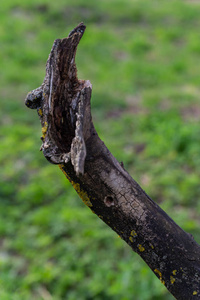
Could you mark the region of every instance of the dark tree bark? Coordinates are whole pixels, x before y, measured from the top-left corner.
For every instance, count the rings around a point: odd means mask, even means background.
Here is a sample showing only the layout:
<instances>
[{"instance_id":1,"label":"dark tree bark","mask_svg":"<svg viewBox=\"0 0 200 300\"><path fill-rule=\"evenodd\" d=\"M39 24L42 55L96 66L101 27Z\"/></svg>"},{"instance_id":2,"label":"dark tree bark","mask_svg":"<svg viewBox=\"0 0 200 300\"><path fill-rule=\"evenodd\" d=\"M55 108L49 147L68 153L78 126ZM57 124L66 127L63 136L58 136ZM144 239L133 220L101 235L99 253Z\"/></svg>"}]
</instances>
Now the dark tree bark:
<instances>
[{"instance_id":1,"label":"dark tree bark","mask_svg":"<svg viewBox=\"0 0 200 300\"><path fill-rule=\"evenodd\" d=\"M131 177L123 167L112 155L98 136L93 125L91 116L90 101L92 86L90 81L78 80L75 62L75 55L78 44L85 30L85 26L82 22L71 32L67 38L55 40L46 65L46 75L42 85L28 94L24 103L30 108L37 109L42 126L42 144L41 149L45 157L53 164L57 164L73 186L86 205L121 237L134 251L138 253L174 297L181 300L200 299L200 246L196 243L191 235L183 231L142 189Z\"/></svg>"}]
</instances>

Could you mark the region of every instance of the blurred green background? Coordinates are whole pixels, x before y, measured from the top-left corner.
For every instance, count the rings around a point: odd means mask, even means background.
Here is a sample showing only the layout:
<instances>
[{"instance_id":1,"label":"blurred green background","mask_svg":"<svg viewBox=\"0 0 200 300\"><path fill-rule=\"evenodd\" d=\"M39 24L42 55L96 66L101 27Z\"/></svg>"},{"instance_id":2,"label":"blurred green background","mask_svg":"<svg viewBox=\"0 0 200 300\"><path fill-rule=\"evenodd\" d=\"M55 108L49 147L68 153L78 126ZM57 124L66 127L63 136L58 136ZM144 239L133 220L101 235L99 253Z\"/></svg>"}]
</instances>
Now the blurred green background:
<instances>
[{"instance_id":1,"label":"blurred green background","mask_svg":"<svg viewBox=\"0 0 200 300\"><path fill-rule=\"evenodd\" d=\"M100 136L117 159L124 162L125 167L133 177L158 204L185 230L193 234L196 240L200 244L200 208L199 195L200 155L199 151L200 137L199 121L200 117L200 30L200 3L192 1L103 0L99 1L85 0L30 1L24 0L1 0L0 15L0 60L1 64L0 79L1 84L0 91L0 161L1 165L0 182L0 300L90 300L94 299L101 300L168 300L173 298L140 258L108 227L85 207L63 175L59 168L48 163L39 151L41 130L37 113L24 107L24 98L29 91L41 85L45 74L45 64L54 40L65 37L81 20L87 25L87 29L80 43L77 54L78 75L80 79L88 79L93 83L92 112L95 126Z\"/></svg>"}]
</instances>

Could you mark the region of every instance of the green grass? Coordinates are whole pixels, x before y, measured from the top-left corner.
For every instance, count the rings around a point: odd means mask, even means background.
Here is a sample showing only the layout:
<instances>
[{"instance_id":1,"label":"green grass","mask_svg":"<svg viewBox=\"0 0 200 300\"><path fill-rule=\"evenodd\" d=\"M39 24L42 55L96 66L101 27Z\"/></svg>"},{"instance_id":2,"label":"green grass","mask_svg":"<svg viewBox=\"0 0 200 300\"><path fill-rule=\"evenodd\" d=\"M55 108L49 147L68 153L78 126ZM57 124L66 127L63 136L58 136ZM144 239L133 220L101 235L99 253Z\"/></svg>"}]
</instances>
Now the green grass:
<instances>
[{"instance_id":1,"label":"green grass","mask_svg":"<svg viewBox=\"0 0 200 300\"><path fill-rule=\"evenodd\" d=\"M199 33L200 19L200 5L184 1L103 0L99 1L67 0L48 1L2 0L0 12L0 55L1 67L0 112L1 138L0 157L1 168L0 182L0 299L5 300L76 300L127 300L131 299L154 300L166 300L173 299L159 281L135 253L94 215L83 204L58 168L48 163L39 151L41 130L37 114L24 106L24 98L29 91L41 85L45 74L45 63L54 40L65 37L81 20L88 26L77 52L77 63L79 78L90 80L93 84L92 113L95 126L100 136L117 159L123 162L129 172L155 201L185 230L193 234L196 240L200 244L200 204L199 199L200 157L199 153L200 135L199 123L200 115L199 95L200 91L200 37Z\"/></svg>"}]
</instances>

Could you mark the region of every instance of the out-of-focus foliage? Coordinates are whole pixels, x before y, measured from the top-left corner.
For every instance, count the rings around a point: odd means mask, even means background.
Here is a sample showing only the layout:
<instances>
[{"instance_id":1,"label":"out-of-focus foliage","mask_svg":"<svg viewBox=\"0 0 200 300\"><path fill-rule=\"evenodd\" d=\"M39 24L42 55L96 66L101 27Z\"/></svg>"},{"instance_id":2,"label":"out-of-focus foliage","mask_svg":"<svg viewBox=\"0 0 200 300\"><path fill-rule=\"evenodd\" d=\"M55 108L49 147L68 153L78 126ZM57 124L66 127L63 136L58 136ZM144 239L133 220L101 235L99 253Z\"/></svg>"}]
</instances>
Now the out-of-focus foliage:
<instances>
[{"instance_id":1,"label":"out-of-focus foliage","mask_svg":"<svg viewBox=\"0 0 200 300\"><path fill-rule=\"evenodd\" d=\"M0 57L1 65L0 80L1 84L0 97L0 161L1 165L0 184L0 300L7 300L77 300L130 300L166 300L173 299L159 281L134 252L113 232L85 207L63 175L57 167L49 164L39 151L41 129L36 112L26 109L23 100L27 92L41 85L44 77L46 60L55 38L64 38L81 20L88 26L77 53L77 62L79 78L90 79L93 85L92 112L95 125L100 136L118 160L122 161L130 173L154 200L160 204L175 221L187 231L193 234L196 240L200 243L200 204L199 200L200 190L199 178L200 174L200 131L199 127L200 109L199 97L200 93L200 6L198 1L191 1L103 0L99 1L85 0L30 1L24 0L2 0L0 10Z\"/></svg>"}]
</instances>

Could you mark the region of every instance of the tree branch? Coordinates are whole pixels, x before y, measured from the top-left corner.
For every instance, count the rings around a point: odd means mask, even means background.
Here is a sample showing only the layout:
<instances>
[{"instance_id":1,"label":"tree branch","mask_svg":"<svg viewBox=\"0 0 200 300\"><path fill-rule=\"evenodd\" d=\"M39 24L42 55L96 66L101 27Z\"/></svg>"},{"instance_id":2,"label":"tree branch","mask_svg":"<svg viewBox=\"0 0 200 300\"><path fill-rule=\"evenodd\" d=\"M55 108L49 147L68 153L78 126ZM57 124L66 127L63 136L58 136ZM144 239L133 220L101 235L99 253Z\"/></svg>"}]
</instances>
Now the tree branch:
<instances>
[{"instance_id":1,"label":"tree branch","mask_svg":"<svg viewBox=\"0 0 200 300\"><path fill-rule=\"evenodd\" d=\"M191 235L185 232L155 203L149 197L112 155L98 136L92 122L90 103L92 87L90 81L78 80L75 59L76 50L79 42L85 30L85 26L82 22L71 32L67 38L55 40L46 65L46 74L43 84L38 88L28 93L25 102L29 108L37 109L42 126L42 144L41 149L45 157L52 163L58 165L88 207L120 236L133 250L137 252L176 299L184 300L189 299L200 299L200 247L194 240Z\"/></svg>"}]
</instances>

